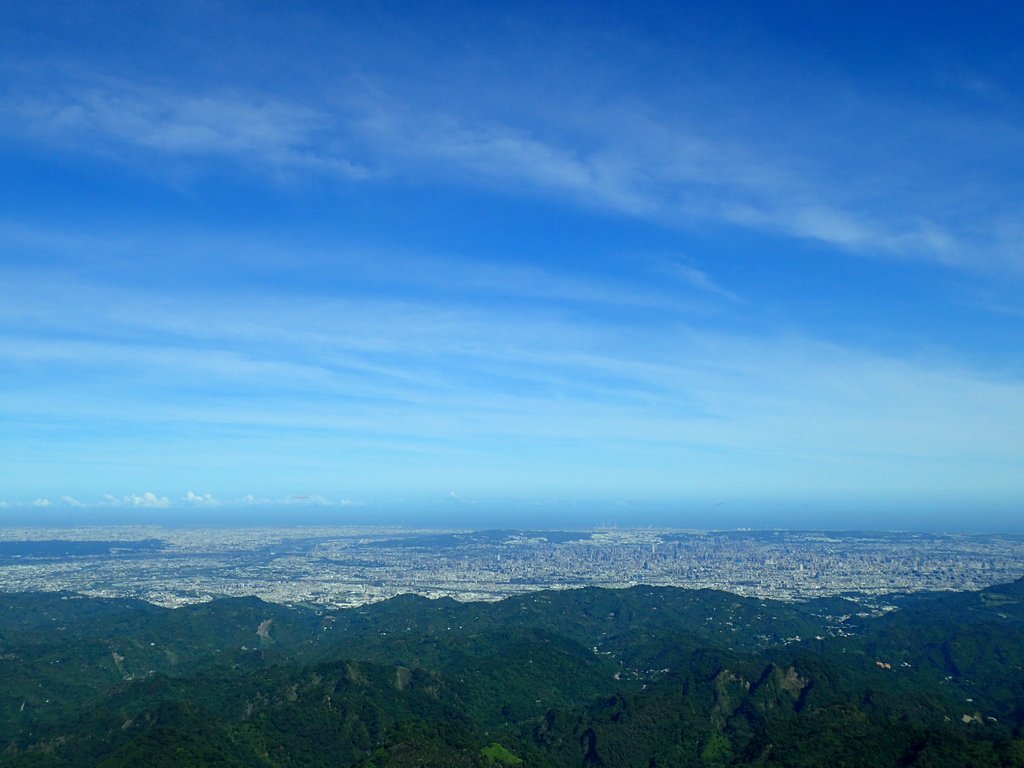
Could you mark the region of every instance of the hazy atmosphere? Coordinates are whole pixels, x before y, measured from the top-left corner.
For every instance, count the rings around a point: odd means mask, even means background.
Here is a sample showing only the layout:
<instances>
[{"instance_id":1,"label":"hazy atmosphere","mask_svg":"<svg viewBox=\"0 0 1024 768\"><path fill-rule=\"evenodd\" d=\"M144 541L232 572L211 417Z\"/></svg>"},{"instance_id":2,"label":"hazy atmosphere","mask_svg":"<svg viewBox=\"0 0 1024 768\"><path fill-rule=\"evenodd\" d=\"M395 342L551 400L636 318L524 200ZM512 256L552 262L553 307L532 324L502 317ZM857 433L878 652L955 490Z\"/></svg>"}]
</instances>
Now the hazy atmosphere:
<instances>
[{"instance_id":1,"label":"hazy atmosphere","mask_svg":"<svg viewBox=\"0 0 1024 768\"><path fill-rule=\"evenodd\" d=\"M0 17L0 522L261 520L283 522L856 527L1024 530L1024 9L1017 4L653 3L302 3L280 4L5 3Z\"/></svg>"}]
</instances>

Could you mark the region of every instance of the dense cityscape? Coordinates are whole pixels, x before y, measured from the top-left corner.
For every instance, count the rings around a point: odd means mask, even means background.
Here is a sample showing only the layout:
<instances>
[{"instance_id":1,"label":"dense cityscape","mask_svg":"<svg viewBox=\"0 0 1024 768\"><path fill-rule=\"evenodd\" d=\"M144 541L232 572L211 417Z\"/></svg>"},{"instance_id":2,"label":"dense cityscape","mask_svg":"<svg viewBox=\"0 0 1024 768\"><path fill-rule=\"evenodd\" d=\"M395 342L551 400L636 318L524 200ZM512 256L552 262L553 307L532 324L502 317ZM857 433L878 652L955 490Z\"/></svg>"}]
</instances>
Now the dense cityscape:
<instances>
[{"instance_id":1,"label":"dense cityscape","mask_svg":"<svg viewBox=\"0 0 1024 768\"><path fill-rule=\"evenodd\" d=\"M94 596L139 598L165 607L201 602L222 596L254 595L277 603L339 606L361 605L405 593L470 600L492 600L539 589L589 586L620 587L639 584L719 589L750 596L795 600L829 595L864 596L932 590L976 589L1024 576L1024 537L1008 535L787 531L691 531L660 529L600 529L581 531L492 531L314 527L237 529L131 526L115 528L82 527L69 529L8 528L0 531L0 589L7 591L68 591Z\"/></svg>"}]
</instances>

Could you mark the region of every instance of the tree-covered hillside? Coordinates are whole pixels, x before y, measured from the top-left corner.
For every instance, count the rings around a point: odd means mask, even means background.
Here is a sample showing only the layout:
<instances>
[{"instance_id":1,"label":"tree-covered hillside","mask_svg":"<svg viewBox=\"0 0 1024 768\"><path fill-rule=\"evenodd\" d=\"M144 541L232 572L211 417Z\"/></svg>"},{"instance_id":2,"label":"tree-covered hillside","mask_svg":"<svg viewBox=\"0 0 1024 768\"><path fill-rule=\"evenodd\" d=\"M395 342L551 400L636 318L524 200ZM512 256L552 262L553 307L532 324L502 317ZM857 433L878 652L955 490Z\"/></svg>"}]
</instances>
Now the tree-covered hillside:
<instances>
[{"instance_id":1,"label":"tree-covered hillside","mask_svg":"<svg viewBox=\"0 0 1024 768\"><path fill-rule=\"evenodd\" d=\"M360 608L334 611L233 599L170 610L135 601L91 599L69 594L0 594L0 766L354 766L503 766L645 768L672 766L1024 766L1024 582L979 591L895 597L884 611L841 599L784 603L713 592L648 587L540 592L493 603L461 603L407 596Z\"/></svg>"}]
</instances>

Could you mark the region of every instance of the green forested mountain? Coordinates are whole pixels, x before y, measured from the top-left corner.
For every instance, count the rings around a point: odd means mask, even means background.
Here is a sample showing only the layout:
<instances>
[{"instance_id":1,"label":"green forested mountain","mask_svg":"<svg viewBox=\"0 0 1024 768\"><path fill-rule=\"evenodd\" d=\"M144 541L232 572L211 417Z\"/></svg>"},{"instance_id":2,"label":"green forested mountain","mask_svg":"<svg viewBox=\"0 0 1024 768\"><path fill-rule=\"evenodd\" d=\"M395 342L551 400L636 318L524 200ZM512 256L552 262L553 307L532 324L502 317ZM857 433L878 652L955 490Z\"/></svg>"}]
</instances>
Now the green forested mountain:
<instances>
[{"instance_id":1,"label":"green forested mountain","mask_svg":"<svg viewBox=\"0 0 1024 768\"><path fill-rule=\"evenodd\" d=\"M974 592L895 596L880 608L840 599L785 604L716 592L647 587L538 592L494 603L465 604L407 596L360 608L334 611L263 603L257 599L228 599L171 610L136 601L91 599L69 594L0 594L0 766L355 766L504 766L644 768L671 766L1024 766L1024 582Z\"/></svg>"}]
</instances>

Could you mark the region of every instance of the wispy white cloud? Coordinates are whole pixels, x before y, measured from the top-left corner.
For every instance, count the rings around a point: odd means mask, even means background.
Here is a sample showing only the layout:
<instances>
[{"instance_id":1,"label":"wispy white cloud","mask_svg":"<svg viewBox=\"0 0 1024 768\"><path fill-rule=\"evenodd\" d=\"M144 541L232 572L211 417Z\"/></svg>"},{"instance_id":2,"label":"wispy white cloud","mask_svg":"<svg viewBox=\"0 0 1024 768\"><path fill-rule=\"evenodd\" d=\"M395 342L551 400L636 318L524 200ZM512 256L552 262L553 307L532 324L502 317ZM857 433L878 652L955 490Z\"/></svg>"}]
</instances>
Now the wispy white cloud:
<instances>
[{"instance_id":1,"label":"wispy white cloud","mask_svg":"<svg viewBox=\"0 0 1024 768\"><path fill-rule=\"evenodd\" d=\"M274 170L306 170L352 178L365 178L369 172L330 149L330 132L335 126L331 117L312 108L268 98L243 98L236 95L193 94L105 78L42 94L14 93L0 111L8 121L8 132L17 128L62 145L117 153L122 145L171 155L196 158L226 156ZM327 145L320 137L327 130Z\"/></svg>"},{"instance_id":2,"label":"wispy white cloud","mask_svg":"<svg viewBox=\"0 0 1024 768\"><path fill-rule=\"evenodd\" d=\"M7 129L74 148L123 155L119 148L128 147L178 158L226 158L279 174L312 173L346 179L426 179L497 188L514 194L559 196L579 204L679 227L710 220L823 243L851 253L918 258L955 266L1022 269L1018 238L999 233L998 222L1013 219L995 191L985 227L977 227L974 210L957 211L948 201L933 201L930 188L896 198L889 190L884 156L872 170L837 167L821 156L804 157L797 146L772 154L757 142L724 138L652 109L641 115L621 105L596 108L587 132L573 125L576 117L553 110L542 120L516 122L441 105L431 108L376 90L357 90L349 98L311 106L261 93L182 91L96 76L10 95L1 111ZM850 184L850 174L869 176L869 181Z\"/></svg>"},{"instance_id":3,"label":"wispy white cloud","mask_svg":"<svg viewBox=\"0 0 1024 768\"><path fill-rule=\"evenodd\" d=\"M575 119L552 111L545 122L531 128L474 115L416 109L396 101L383 99L363 105L372 116L357 123L370 145L424 173L516 191L530 190L565 196L578 203L675 226L689 226L709 220L822 243L851 253L924 259L950 265L988 269L1023 268L1024 263L1007 239L993 232L1007 205L992 188L992 206L983 229L963 224L977 221L971 212L959 211L951 199L933 200L933 189L923 188L908 193L898 183L897 171L884 166L852 169L797 145L768 149L759 142L721 136L694 128L691 114L680 120L648 109L641 115L629 105L592 106L586 133L564 127ZM891 158L894 165L904 167L905 158ZM895 196L889 187L899 187L904 194ZM1024 135L1016 143L1024 149Z\"/></svg>"},{"instance_id":4,"label":"wispy white cloud","mask_svg":"<svg viewBox=\"0 0 1024 768\"><path fill-rule=\"evenodd\" d=\"M633 159L623 155L580 152L533 136L529 131L498 123L474 123L450 114L413 112L404 106L388 102L377 102L369 114L355 124L370 142L391 157L421 170L432 165L430 173L512 189L523 187L569 194L579 201L632 215L647 216L656 212L659 201L640 183L645 170Z\"/></svg>"},{"instance_id":5,"label":"wispy white cloud","mask_svg":"<svg viewBox=\"0 0 1024 768\"><path fill-rule=\"evenodd\" d=\"M360 305L366 292L394 295L406 288L414 290L417 300L377 298L376 307L389 300L385 316L416 331L425 318L417 314L419 301L430 300L433 323L442 315L435 310L441 302L482 303L498 298L535 302L562 311L573 311L579 305L621 307L699 315L707 313L706 303L682 294L671 282L649 280L647 257L625 254L622 261L637 262L639 280L624 274L585 273L506 260L485 260L452 254L364 248L316 248L237 235L230 238L155 231L120 231L105 238L87 230L30 227L0 220L0 246L44 258L72 251L87 254L91 262L103 262L113 270L124 270L142 250L152 257L181 262L183 271L202 270L207 259L236 259L235 268L307 273L310 280L345 281L332 305L319 300L316 305L324 316L314 321L305 341L323 338L320 319L334 324L335 315L348 315L346 325L351 326L365 316ZM288 303L265 292L236 290L223 298L213 326L177 312L179 303L158 292L136 295L54 270L25 269L0 270L0 282L18 283L19 291L0 307L0 320L7 318L18 324L30 322L38 328L74 323L82 332L94 328L102 337L112 326L191 336L213 333L274 340L276 330L257 318L280 311L291 314ZM251 312L257 304L265 311Z\"/></svg>"},{"instance_id":6,"label":"wispy white cloud","mask_svg":"<svg viewBox=\"0 0 1024 768\"><path fill-rule=\"evenodd\" d=\"M725 298L733 302L741 302L742 300L737 294L719 285L705 272L695 267L676 259L665 262L662 268L669 275L699 290Z\"/></svg>"},{"instance_id":7,"label":"wispy white cloud","mask_svg":"<svg viewBox=\"0 0 1024 768\"><path fill-rule=\"evenodd\" d=\"M69 495L63 495L61 498L61 502L68 506L75 507L80 507L84 506L82 502L75 498Z\"/></svg>"},{"instance_id":8,"label":"wispy white cloud","mask_svg":"<svg viewBox=\"0 0 1024 768\"><path fill-rule=\"evenodd\" d=\"M619 471L634 477L641 459L699 452L686 482L701 482L699 466L741 467L740 454L764 465L762 483L785 477L803 483L800 466L816 466L819 479L884 477L892 487L897 470L907 473L907 482L944 484L942 467L958 461L962 473L1004 487L1020 469L1019 435L1024 433L1024 384L1010 375L981 370L939 355L910 360L799 336L714 333L682 322L632 328L583 316L534 312L510 319L501 309L364 299L357 305L310 298L302 305L239 301L226 315L219 300L180 296L163 309L175 320L175 339L139 341L121 326L125 341L86 342L76 339L7 338L2 354L20 365L51 365L56 374L25 390L0 393L0 412L9 423L48 424L131 424L134 439L118 427L115 443L96 435L92 452L95 461L165 463L183 439L188 446L187 474L229 456L267 455L278 465L313 473L308 486L336 490L353 485L378 455L416 457L416 463L456 454L464 467L512 462L544 477L577 457L621 463ZM329 497L256 489L244 504L341 504ZM108 503L126 506L174 506L167 497L148 494L109 498ZM167 390L190 386L204 381L202 395L168 399ZM203 495L193 492L181 501L197 503ZM448 470L436 482L459 480ZM344 327L353 315L360 318L355 329ZM879 455L892 459L890 468L880 465ZM185 439L180 430L205 436ZM540 450L538 461L522 457Z\"/></svg>"},{"instance_id":9,"label":"wispy white cloud","mask_svg":"<svg viewBox=\"0 0 1024 768\"><path fill-rule=\"evenodd\" d=\"M32 506L37 507L49 507L51 504L50 500L46 498L37 498L32 501Z\"/></svg>"}]
</instances>

